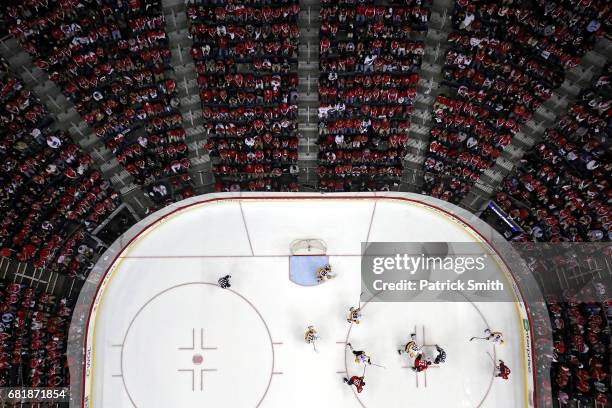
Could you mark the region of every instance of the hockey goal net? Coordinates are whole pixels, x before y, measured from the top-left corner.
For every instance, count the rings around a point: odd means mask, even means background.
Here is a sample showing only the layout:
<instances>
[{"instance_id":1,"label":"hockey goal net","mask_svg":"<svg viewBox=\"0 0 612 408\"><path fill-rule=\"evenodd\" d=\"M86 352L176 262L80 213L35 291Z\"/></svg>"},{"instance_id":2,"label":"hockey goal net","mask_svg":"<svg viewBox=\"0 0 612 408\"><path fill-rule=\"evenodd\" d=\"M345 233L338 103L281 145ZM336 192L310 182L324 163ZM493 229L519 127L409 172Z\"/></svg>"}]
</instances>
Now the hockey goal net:
<instances>
[{"instance_id":1,"label":"hockey goal net","mask_svg":"<svg viewBox=\"0 0 612 408\"><path fill-rule=\"evenodd\" d=\"M325 255L327 252L327 245L323 240L319 239L297 239L292 242L290 246L290 250L292 255Z\"/></svg>"}]
</instances>

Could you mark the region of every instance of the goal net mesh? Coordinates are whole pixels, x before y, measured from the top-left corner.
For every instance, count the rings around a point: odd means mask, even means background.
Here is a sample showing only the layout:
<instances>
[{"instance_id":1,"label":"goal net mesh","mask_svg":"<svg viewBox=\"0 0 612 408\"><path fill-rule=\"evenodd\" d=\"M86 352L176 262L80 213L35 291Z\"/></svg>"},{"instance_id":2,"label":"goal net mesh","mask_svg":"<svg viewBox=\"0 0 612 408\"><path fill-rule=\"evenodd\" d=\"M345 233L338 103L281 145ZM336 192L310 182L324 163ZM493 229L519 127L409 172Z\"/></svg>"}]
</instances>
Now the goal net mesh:
<instances>
[{"instance_id":1,"label":"goal net mesh","mask_svg":"<svg viewBox=\"0 0 612 408\"><path fill-rule=\"evenodd\" d=\"M323 240L319 239L297 239L292 242L290 246L290 250L292 255L325 255L327 251L327 245Z\"/></svg>"}]
</instances>

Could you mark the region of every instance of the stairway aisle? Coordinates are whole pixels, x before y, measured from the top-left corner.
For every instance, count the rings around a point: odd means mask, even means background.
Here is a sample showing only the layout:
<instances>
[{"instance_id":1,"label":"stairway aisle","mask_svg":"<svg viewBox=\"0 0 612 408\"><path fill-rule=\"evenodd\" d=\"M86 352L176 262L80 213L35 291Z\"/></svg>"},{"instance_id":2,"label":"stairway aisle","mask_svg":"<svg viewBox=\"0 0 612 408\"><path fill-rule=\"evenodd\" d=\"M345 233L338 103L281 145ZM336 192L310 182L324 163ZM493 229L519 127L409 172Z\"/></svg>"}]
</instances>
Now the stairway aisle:
<instances>
[{"instance_id":1,"label":"stairway aisle","mask_svg":"<svg viewBox=\"0 0 612 408\"><path fill-rule=\"evenodd\" d=\"M213 178L210 159L203 146L205 138L199 93L196 68L190 52L192 41L189 35L189 23L185 3L174 0L164 0L163 7L169 41L169 46L171 50L173 70L170 75L175 79L181 104L179 110L183 118L183 125L186 135L185 142L188 146L189 156L191 163L189 170L190 175L193 180L197 194L212 192Z\"/></svg>"},{"instance_id":2,"label":"stairway aisle","mask_svg":"<svg viewBox=\"0 0 612 408\"><path fill-rule=\"evenodd\" d=\"M419 73L420 77L417 89L417 97L415 103L415 111L411 118L411 125L408 137L408 145L407 154L404 160L404 169L400 191L406 191L420 193L423 182L423 165L429 146L430 133L432 117L432 108L437 96L441 93L442 69L447 46L447 36L452 30L450 18L454 4L453 0L433 0L432 5L428 31L419 37L419 33L415 33L414 41L425 41L425 52L422 65Z\"/></svg>"},{"instance_id":3,"label":"stairway aisle","mask_svg":"<svg viewBox=\"0 0 612 408\"><path fill-rule=\"evenodd\" d=\"M612 42L604 37L592 51L588 52L577 67L567 71L565 80L561 86L553 91L552 95L535 113L533 119L527 122L513 138L510 144L504 150L493 166L485 171L476 182L470 192L465 196L460 205L472 212L478 212L484 209L495 194L502 189L502 182L515 168L525 153L534 145L541 141L547 128L552 127L567 111L581 91L590 87L591 83L601 72L609 60L604 56L609 55L612 49Z\"/></svg>"},{"instance_id":4,"label":"stairway aisle","mask_svg":"<svg viewBox=\"0 0 612 408\"><path fill-rule=\"evenodd\" d=\"M85 122L76 110L73 102L67 99L56 84L50 80L47 73L35 66L33 59L20 45L14 37L9 37L0 42L0 53L8 63L14 73L18 75L27 89L31 90L44 105L55 119L50 129L64 131L69 135L74 143L91 156L92 160L102 173L112 184L114 189L122 195L122 200L132 206L139 214L143 215L146 207L151 205L150 201L133 181L133 177L123 168L114 155L95 134L93 129Z\"/></svg>"},{"instance_id":5,"label":"stairway aisle","mask_svg":"<svg viewBox=\"0 0 612 408\"><path fill-rule=\"evenodd\" d=\"M300 29L300 43L298 69L299 81L300 79L298 104L299 110L299 125L300 141L298 149L298 162L300 169L299 182L301 191L310 191L318 189L318 177L316 171L317 167L318 147L316 143L318 135L318 119L317 115L319 104L318 82L319 72L319 39L320 19L319 12L321 3L317 0L300 0L301 11L299 19Z\"/></svg>"}]
</instances>

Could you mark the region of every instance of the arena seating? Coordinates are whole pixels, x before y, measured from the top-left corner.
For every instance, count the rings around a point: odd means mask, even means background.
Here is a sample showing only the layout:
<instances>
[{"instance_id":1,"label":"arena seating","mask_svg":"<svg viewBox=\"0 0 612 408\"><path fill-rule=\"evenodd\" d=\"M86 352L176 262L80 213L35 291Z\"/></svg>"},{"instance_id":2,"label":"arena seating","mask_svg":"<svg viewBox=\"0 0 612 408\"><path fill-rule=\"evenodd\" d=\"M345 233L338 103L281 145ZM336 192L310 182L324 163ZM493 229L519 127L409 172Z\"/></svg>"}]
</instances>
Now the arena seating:
<instances>
[{"instance_id":1,"label":"arena seating","mask_svg":"<svg viewBox=\"0 0 612 408\"><path fill-rule=\"evenodd\" d=\"M365 191L397 189L401 178L410 122L424 49L424 42L411 40L413 32L426 31L430 11L418 1L391 1L389 6L375 5L374 1L355 2L351 1L321 1L321 8L319 93L320 97L319 120L319 152L318 163L319 189L323 191Z\"/></svg>"},{"instance_id":2,"label":"arena seating","mask_svg":"<svg viewBox=\"0 0 612 408\"><path fill-rule=\"evenodd\" d=\"M10 32L19 39L23 48L34 57L37 67L46 70L53 81L57 82L68 99L72 101L85 122L93 128L96 134L113 153L138 184L148 184L158 179L169 178L179 186L190 186L187 171L190 165L181 114L177 111L178 101L175 81L166 75L171 66L164 18L159 1L108 1L101 4L84 0L23 2L9 1L5 14L12 22Z\"/></svg>"},{"instance_id":3,"label":"arena seating","mask_svg":"<svg viewBox=\"0 0 612 408\"><path fill-rule=\"evenodd\" d=\"M536 354L534 364L539 367L551 367L550 377L543 375L538 378L539 406L566 408L603 408L609 406L610 368L610 319L612 315L610 289L600 264L612 255L612 249L609 245L544 243L519 243L513 246L529 265L534 276L540 283L539 288L546 301L547 309L539 308L532 302L530 307Z\"/></svg>"},{"instance_id":4,"label":"arena seating","mask_svg":"<svg viewBox=\"0 0 612 408\"><path fill-rule=\"evenodd\" d=\"M547 129L544 140L522 159L516 172L504 180L502 191L497 194L496 201L525 231L516 239L523 240L546 241L611 241L610 197L612 193L610 178L612 171L612 161L609 150L609 117L612 104L610 79L612 74L612 65L608 65L605 70L590 89L584 90L565 116L559 120L556 127Z\"/></svg>"},{"instance_id":5,"label":"arena seating","mask_svg":"<svg viewBox=\"0 0 612 408\"><path fill-rule=\"evenodd\" d=\"M190 3L187 10L193 42L191 54L196 66L207 139L205 146L214 162L215 191L297 191L298 160L297 89L298 84L297 61L299 38L298 16L300 9L298 0L284 0L273 3L268 1L219 1Z\"/></svg>"},{"instance_id":6,"label":"arena seating","mask_svg":"<svg viewBox=\"0 0 612 408\"><path fill-rule=\"evenodd\" d=\"M518 125L516 121L512 120L505 121L502 126L499 120L490 117L488 109L474 103L440 95L433 106L434 124L431 130L431 140L428 157L425 162L425 188L428 194L457 204L464 194L468 192L470 187L479 177L482 171L492 166L503 148L509 144L512 136L512 132L516 132Z\"/></svg>"},{"instance_id":7,"label":"arena seating","mask_svg":"<svg viewBox=\"0 0 612 408\"><path fill-rule=\"evenodd\" d=\"M612 238L610 228L610 177L612 165L609 149L609 116L612 103L612 65L608 64L590 88L583 90L565 115L558 120L555 127L548 128L543 139L521 161L517 170L503 181L502 190L496 196L496 203L525 231L513 239L521 241L560 242L609 242ZM610 351L609 321L612 312L609 300L602 302L590 293L575 293L568 291L562 296L549 296L547 302L553 329L554 349L551 386L553 397L560 406L609 406Z\"/></svg>"},{"instance_id":8,"label":"arena seating","mask_svg":"<svg viewBox=\"0 0 612 408\"><path fill-rule=\"evenodd\" d=\"M0 305L2 318L0 336L0 386L55 387L69 386L69 373L65 354L66 350L68 326L72 312L71 307L66 299L58 299L50 294L22 284L0 281Z\"/></svg>"},{"instance_id":9,"label":"arena seating","mask_svg":"<svg viewBox=\"0 0 612 408\"><path fill-rule=\"evenodd\" d=\"M595 301L588 302L578 301L576 297L568 296L562 299L550 298L547 301L553 328L554 352L552 370L552 389L561 407L574 402L580 406L596 406L607 407L609 402L610 366L610 344L609 327L606 323L610 317L609 304L605 304Z\"/></svg>"},{"instance_id":10,"label":"arena seating","mask_svg":"<svg viewBox=\"0 0 612 408\"><path fill-rule=\"evenodd\" d=\"M0 222L0 256L13 257L23 262L32 262L35 266L83 277L92 265L93 250L85 242L85 235L115 209L120 202L118 196L98 170L92 169L92 159L75 145L66 134L49 128L53 121L46 110L16 76L3 63L0 78L0 157L2 169L0 177L2 216Z\"/></svg>"},{"instance_id":11,"label":"arena seating","mask_svg":"<svg viewBox=\"0 0 612 408\"><path fill-rule=\"evenodd\" d=\"M564 80L565 70L576 66L582 56L607 29L609 10L597 1L586 4L516 1L506 4L486 0L478 1L458 0L452 17L454 30L448 37L449 48L446 54L443 84L449 87L454 93L439 97L434 108L435 122L431 131L431 143L424 167L425 175L424 193L457 203L462 199L483 171L490 168L502 151L525 122L532 118L538 108Z\"/></svg>"}]
</instances>

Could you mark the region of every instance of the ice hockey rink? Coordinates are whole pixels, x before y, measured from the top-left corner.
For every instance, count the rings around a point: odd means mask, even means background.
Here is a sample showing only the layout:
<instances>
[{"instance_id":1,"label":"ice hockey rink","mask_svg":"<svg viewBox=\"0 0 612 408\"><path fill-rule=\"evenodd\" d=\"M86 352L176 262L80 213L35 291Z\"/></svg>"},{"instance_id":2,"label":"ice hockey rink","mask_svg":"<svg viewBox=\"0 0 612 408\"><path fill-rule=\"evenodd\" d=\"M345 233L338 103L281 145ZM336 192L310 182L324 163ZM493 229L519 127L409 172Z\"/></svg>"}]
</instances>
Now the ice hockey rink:
<instances>
[{"instance_id":1,"label":"ice hockey rink","mask_svg":"<svg viewBox=\"0 0 612 408\"><path fill-rule=\"evenodd\" d=\"M213 407L218 408L303 408L506 407L511 408L532 406L533 377L530 373L530 346L524 330L524 315L519 302L493 303L366 302L363 306L363 317L360 325L351 325L345 320L348 308L357 304L360 293L360 251L362 242L483 242L486 234L437 207L453 207L429 197L404 193L375 195L206 195L186 200L159 214L154 214L133 228L117 256L101 258L106 267L86 324L86 368L83 375L83 405L95 408ZM315 238L325 241L336 278L318 286L299 286L289 279L290 244L294 239ZM397 352L413 331L421 344L442 346L447 352L447 362L418 374L409 369L408 357ZM363 375L363 366L356 364L345 342L368 352L376 366L367 366L364 391L358 394L341 380L344 376ZM485 341L468 341L473 336L480 336L487 326L505 333L505 345L496 347ZM508 382L494 377L493 358L502 358L513 371ZM315 325L321 337L316 351L302 339L307 325ZM225 291L216 284L218 277L231 274L232 288Z\"/></svg>"}]
</instances>

